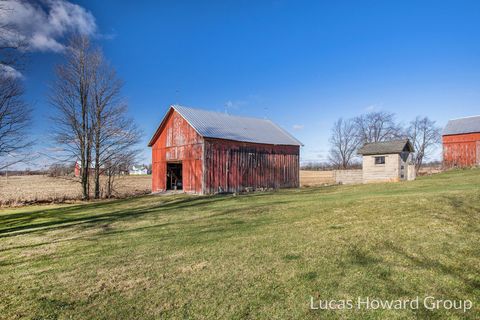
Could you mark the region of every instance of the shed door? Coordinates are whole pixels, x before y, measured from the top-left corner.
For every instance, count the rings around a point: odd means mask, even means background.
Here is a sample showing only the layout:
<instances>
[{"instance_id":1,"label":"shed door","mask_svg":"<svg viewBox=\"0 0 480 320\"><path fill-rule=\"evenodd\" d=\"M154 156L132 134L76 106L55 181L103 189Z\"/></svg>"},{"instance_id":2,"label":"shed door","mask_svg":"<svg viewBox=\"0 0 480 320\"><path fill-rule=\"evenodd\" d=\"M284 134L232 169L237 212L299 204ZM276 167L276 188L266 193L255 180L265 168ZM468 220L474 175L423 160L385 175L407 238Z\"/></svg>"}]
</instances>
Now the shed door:
<instances>
[{"instance_id":1,"label":"shed door","mask_svg":"<svg viewBox=\"0 0 480 320\"><path fill-rule=\"evenodd\" d=\"M403 180L407 180L407 175L406 173L408 169L407 166L406 162L401 161L400 168L400 179Z\"/></svg>"}]
</instances>

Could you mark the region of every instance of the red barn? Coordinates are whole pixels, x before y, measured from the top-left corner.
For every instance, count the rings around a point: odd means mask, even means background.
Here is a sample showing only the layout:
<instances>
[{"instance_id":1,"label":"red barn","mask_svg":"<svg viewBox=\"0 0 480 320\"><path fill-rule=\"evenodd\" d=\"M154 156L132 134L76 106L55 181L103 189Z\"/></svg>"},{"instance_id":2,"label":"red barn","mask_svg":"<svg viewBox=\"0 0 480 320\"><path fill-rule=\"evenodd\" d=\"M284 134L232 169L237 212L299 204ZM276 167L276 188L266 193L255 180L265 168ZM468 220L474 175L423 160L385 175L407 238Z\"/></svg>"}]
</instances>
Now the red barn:
<instances>
[{"instance_id":1,"label":"red barn","mask_svg":"<svg viewBox=\"0 0 480 320\"><path fill-rule=\"evenodd\" d=\"M463 167L480 165L480 116L475 116L451 120L450 120L444 130L442 139L443 141L444 165L447 167Z\"/></svg>"},{"instance_id":2,"label":"red barn","mask_svg":"<svg viewBox=\"0 0 480 320\"><path fill-rule=\"evenodd\" d=\"M152 193L168 190L182 190L189 193L208 194L226 192L239 192L251 190L299 187L299 151L301 143L287 132L269 120L234 116L226 114L172 105L147 146L152 147Z\"/></svg>"}]
</instances>

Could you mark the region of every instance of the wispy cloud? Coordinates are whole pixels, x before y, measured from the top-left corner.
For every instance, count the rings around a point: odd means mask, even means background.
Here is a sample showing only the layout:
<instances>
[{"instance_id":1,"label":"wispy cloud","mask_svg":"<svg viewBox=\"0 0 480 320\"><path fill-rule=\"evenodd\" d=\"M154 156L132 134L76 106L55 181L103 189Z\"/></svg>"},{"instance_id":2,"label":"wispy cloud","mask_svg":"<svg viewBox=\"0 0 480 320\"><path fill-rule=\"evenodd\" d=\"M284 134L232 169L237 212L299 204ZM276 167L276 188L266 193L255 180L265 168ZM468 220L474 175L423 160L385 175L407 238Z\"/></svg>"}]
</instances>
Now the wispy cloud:
<instances>
[{"instance_id":1,"label":"wispy cloud","mask_svg":"<svg viewBox=\"0 0 480 320\"><path fill-rule=\"evenodd\" d=\"M238 100L233 101L231 100L227 100L229 101L225 102L225 108L230 109L238 109L242 106L246 105L247 103L246 101Z\"/></svg>"},{"instance_id":2,"label":"wispy cloud","mask_svg":"<svg viewBox=\"0 0 480 320\"><path fill-rule=\"evenodd\" d=\"M95 34L97 27L94 16L84 8L76 4L63 0L42 0L36 1L9 0L1 2L3 10L0 11L0 21L5 25L9 27L7 31L3 36L3 41L14 41L19 40L25 43L29 51L47 51L60 52L64 50L65 46L62 41L67 34L72 33L78 33L87 35L91 35Z\"/></svg>"},{"instance_id":3,"label":"wispy cloud","mask_svg":"<svg viewBox=\"0 0 480 320\"><path fill-rule=\"evenodd\" d=\"M21 78L23 77L21 73L12 67L10 66L0 64L0 74L2 77L11 78Z\"/></svg>"},{"instance_id":4,"label":"wispy cloud","mask_svg":"<svg viewBox=\"0 0 480 320\"><path fill-rule=\"evenodd\" d=\"M295 124L292 126L293 130L298 131L304 129L304 125L300 124Z\"/></svg>"},{"instance_id":5,"label":"wispy cloud","mask_svg":"<svg viewBox=\"0 0 480 320\"><path fill-rule=\"evenodd\" d=\"M368 106L365 109L366 112L373 112L380 111L382 109L382 105L380 104L372 104Z\"/></svg>"}]
</instances>

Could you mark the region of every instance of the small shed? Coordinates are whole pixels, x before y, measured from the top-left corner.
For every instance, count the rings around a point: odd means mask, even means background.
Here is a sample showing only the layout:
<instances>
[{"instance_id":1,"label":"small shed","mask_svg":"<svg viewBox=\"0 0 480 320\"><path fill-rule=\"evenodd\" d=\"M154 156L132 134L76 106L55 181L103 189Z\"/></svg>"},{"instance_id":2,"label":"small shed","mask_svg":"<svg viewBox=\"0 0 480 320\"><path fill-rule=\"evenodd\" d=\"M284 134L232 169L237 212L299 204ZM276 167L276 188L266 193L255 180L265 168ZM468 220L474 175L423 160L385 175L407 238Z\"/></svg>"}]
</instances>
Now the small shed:
<instances>
[{"instance_id":1,"label":"small shed","mask_svg":"<svg viewBox=\"0 0 480 320\"><path fill-rule=\"evenodd\" d=\"M414 180L416 176L415 171L415 167L412 162L412 156L414 149L411 143L407 138L402 140L398 140L379 142L366 144L358 150L358 154L362 155L363 159L362 171L364 183L374 182L378 182L410 180Z\"/></svg>"},{"instance_id":2,"label":"small shed","mask_svg":"<svg viewBox=\"0 0 480 320\"><path fill-rule=\"evenodd\" d=\"M152 150L152 192L159 192L169 190L182 190L189 193L206 194L255 190L299 187L299 149L302 144L285 130L269 120L238 116L175 105L170 107L148 145Z\"/></svg>"},{"instance_id":3,"label":"small shed","mask_svg":"<svg viewBox=\"0 0 480 320\"><path fill-rule=\"evenodd\" d=\"M447 124L442 133L443 151L443 161L445 167L466 167L480 165L480 116L471 116L473 117L468 117L450 120Z\"/></svg>"}]
</instances>

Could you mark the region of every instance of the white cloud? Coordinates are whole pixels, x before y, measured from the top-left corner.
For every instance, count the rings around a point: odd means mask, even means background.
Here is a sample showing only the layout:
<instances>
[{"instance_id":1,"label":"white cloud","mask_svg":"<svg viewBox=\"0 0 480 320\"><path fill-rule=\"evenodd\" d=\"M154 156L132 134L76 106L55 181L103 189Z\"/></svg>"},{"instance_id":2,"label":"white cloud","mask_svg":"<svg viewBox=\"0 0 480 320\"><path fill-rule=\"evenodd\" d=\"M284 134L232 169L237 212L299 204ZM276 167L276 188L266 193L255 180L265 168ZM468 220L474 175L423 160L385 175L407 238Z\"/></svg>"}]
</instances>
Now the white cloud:
<instances>
[{"instance_id":1,"label":"white cloud","mask_svg":"<svg viewBox=\"0 0 480 320\"><path fill-rule=\"evenodd\" d=\"M11 30L4 35L4 41L20 40L26 43L28 50L35 51L48 51L61 52L64 48L62 41L67 34L72 33L76 33L92 35L96 32L97 28L94 16L84 8L76 4L63 0L43 0L35 1L13 0L8 0L1 3L4 9L0 13L0 19L3 24L7 25Z\"/></svg>"},{"instance_id":2,"label":"white cloud","mask_svg":"<svg viewBox=\"0 0 480 320\"><path fill-rule=\"evenodd\" d=\"M303 129L304 127L304 125L298 124L294 124L293 126L293 130L298 131Z\"/></svg>"},{"instance_id":3,"label":"white cloud","mask_svg":"<svg viewBox=\"0 0 480 320\"><path fill-rule=\"evenodd\" d=\"M7 78L22 78L22 74L21 73L10 66L0 64L0 76Z\"/></svg>"}]
</instances>

